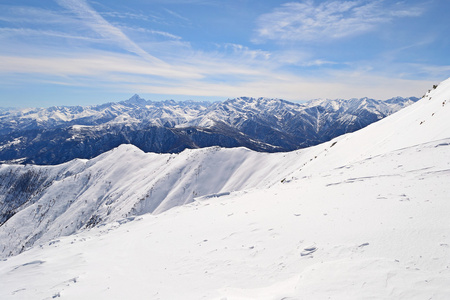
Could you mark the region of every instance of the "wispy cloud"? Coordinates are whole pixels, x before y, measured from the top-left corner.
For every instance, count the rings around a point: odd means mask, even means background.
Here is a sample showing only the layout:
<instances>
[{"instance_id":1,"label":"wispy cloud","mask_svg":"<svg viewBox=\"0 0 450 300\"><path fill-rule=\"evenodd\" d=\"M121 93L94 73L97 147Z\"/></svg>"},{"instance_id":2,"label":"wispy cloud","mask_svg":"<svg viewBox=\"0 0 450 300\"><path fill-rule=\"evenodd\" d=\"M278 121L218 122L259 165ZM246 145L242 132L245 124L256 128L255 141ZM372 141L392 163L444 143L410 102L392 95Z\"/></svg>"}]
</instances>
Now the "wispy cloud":
<instances>
[{"instance_id":1,"label":"wispy cloud","mask_svg":"<svg viewBox=\"0 0 450 300\"><path fill-rule=\"evenodd\" d=\"M156 35L167 38L176 40L180 40L183 39L179 36L172 34L168 32L150 29L146 28L138 27L134 27L123 25L122 25L117 26L121 29L126 30L149 34Z\"/></svg>"},{"instance_id":2,"label":"wispy cloud","mask_svg":"<svg viewBox=\"0 0 450 300\"><path fill-rule=\"evenodd\" d=\"M189 22L191 21L187 18L174 11L169 9L165 9L166 12L175 17L181 20L188 22Z\"/></svg>"},{"instance_id":3,"label":"wispy cloud","mask_svg":"<svg viewBox=\"0 0 450 300\"><path fill-rule=\"evenodd\" d=\"M426 87L434 83L427 80L415 80L375 75L370 70L350 71L326 70L315 76L303 76L276 70L273 65L245 64L228 59L216 58L201 55L189 57L189 62L176 62L168 68L160 68L150 63L145 63L138 57L130 55L109 55L105 53L99 53L95 56L81 57L49 57L43 58L4 56L0 57L0 74L9 77L13 74L27 74L34 77L36 82L52 82L56 84L95 88L101 87L113 91L136 93L158 94L191 96L230 97L246 96L283 98L289 100L307 100L313 98L346 98L367 96L382 99L386 99L396 95L404 96L421 95ZM438 71L445 72L449 69L440 67Z\"/></svg>"},{"instance_id":4,"label":"wispy cloud","mask_svg":"<svg viewBox=\"0 0 450 300\"><path fill-rule=\"evenodd\" d=\"M60 5L68 9L77 15L79 19L83 21L85 25L89 27L103 38L111 39L116 42L117 45L121 45L124 49L154 63L160 64L163 62L151 55L130 39L117 27L114 26L107 21L97 12L93 9L83 0L56 0Z\"/></svg>"},{"instance_id":5,"label":"wispy cloud","mask_svg":"<svg viewBox=\"0 0 450 300\"><path fill-rule=\"evenodd\" d=\"M154 17L155 16L151 16L142 14L133 13L129 12L114 12L110 11L112 12L102 12L100 13L102 16L111 17L122 19L131 19L148 21L153 19Z\"/></svg>"},{"instance_id":6,"label":"wispy cloud","mask_svg":"<svg viewBox=\"0 0 450 300\"><path fill-rule=\"evenodd\" d=\"M261 16L258 20L257 37L255 41L271 40L290 41L299 41L308 42L342 38L357 35L372 30L382 23L389 22L395 18L404 17L413 17L421 15L424 10L420 7L398 3L394 4L387 4L382 0L356 1L329 1L317 4L312 0L306 0L302 2L292 2L284 4L277 8L272 12Z\"/></svg>"},{"instance_id":7,"label":"wispy cloud","mask_svg":"<svg viewBox=\"0 0 450 300\"><path fill-rule=\"evenodd\" d=\"M415 69L417 75L421 75L425 77L438 78L446 78L449 76L450 72L450 65L440 65L420 64L415 63L413 64L409 64L411 68Z\"/></svg>"},{"instance_id":8,"label":"wispy cloud","mask_svg":"<svg viewBox=\"0 0 450 300\"><path fill-rule=\"evenodd\" d=\"M306 77L290 74L281 75L280 73L272 76L263 76L247 81L240 81L236 83L224 82L212 82L186 81L176 84L172 83L156 84L152 82L144 84L136 82L132 84L128 83L121 84L121 88L142 93L179 95L233 97L243 96L280 98L293 101L306 100L317 98L342 98L347 99L355 97L372 97L378 99L386 99L396 96L421 96L427 87L435 83L429 80L410 80L393 77L378 76L370 74L354 74L346 72L338 72L320 78Z\"/></svg>"},{"instance_id":9,"label":"wispy cloud","mask_svg":"<svg viewBox=\"0 0 450 300\"><path fill-rule=\"evenodd\" d=\"M259 49L250 49L249 47L238 44L231 43L227 43L223 45L218 45L219 47L231 52L232 55L241 57L242 58L248 60L248 59L252 60L259 59L266 60L270 59L271 55L272 54L268 51L264 51Z\"/></svg>"},{"instance_id":10,"label":"wispy cloud","mask_svg":"<svg viewBox=\"0 0 450 300\"><path fill-rule=\"evenodd\" d=\"M51 55L45 57L41 56L37 57L11 56L0 56L0 73L9 73L38 74L56 76L69 76L78 75L87 76L91 78L98 78L97 76L109 73L124 73L140 75L150 75L165 78L196 78L203 77L202 73L196 72L192 69L187 69L181 66L177 68L165 65L153 64L154 63L144 61L138 57L122 54L99 53L93 54L60 57L54 57Z\"/></svg>"},{"instance_id":11,"label":"wispy cloud","mask_svg":"<svg viewBox=\"0 0 450 300\"><path fill-rule=\"evenodd\" d=\"M339 63L328 60L322 58L318 58L310 51L305 51L299 50L290 49L286 50L281 50L277 51L272 54L272 59L280 65L283 66L309 67L316 66L332 65L336 65Z\"/></svg>"},{"instance_id":12,"label":"wispy cloud","mask_svg":"<svg viewBox=\"0 0 450 300\"><path fill-rule=\"evenodd\" d=\"M78 35L70 34L63 32L51 30L36 29L26 28L0 28L0 37L4 37L33 36L41 37L45 36L57 38L72 39L88 41L93 42L98 42L98 38L94 38L87 36Z\"/></svg>"},{"instance_id":13,"label":"wispy cloud","mask_svg":"<svg viewBox=\"0 0 450 300\"><path fill-rule=\"evenodd\" d=\"M11 22L18 24L62 24L71 23L72 19L58 12L47 9L43 9L39 8L24 6L14 6L0 5L0 9L3 13L0 13L0 21Z\"/></svg>"},{"instance_id":14,"label":"wispy cloud","mask_svg":"<svg viewBox=\"0 0 450 300\"><path fill-rule=\"evenodd\" d=\"M148 13L144 14L140 13L128 12L120 11L122 12L111 11L99 11L99 14L104 17L108 19L116 19L126 21L131 20L136 21L142 21L155 23L160 24L167 24L167 22L165 18L161 15ZM108 10L109 8L105 6L101 3L95 2L97 5L104 6L105 9Z\"/></svg>"}]
</instances>

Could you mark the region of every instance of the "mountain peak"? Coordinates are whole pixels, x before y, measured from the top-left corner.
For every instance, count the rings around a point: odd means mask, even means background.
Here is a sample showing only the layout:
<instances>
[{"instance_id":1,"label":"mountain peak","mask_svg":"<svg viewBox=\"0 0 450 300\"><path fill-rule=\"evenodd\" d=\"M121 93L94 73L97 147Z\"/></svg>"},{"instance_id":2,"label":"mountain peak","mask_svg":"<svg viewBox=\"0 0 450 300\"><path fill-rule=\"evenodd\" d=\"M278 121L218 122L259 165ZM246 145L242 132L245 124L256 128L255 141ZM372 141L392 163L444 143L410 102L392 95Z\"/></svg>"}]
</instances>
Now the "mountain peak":
<instances>
[{"instance_id":1,"label":"mountain peak","mask_svg":"<svg viewBox=\"0 0 450 300\"><path fill-rule=\"evenodd\" d=\"M134 94L132 97L125 101L122 102L129 104L142 105L144 105L148 102L145 99L141 98L138 94Z\"/></svg>"}]
</instances>

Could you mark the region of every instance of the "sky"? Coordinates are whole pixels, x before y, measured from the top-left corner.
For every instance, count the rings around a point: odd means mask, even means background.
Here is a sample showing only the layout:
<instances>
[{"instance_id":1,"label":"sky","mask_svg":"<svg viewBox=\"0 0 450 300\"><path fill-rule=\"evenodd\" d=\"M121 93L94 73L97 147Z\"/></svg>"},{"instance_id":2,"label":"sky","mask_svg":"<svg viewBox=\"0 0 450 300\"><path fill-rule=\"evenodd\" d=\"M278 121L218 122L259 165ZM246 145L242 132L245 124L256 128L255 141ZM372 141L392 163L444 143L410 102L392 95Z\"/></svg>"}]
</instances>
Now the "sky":
<instances>
[{"instance_id":1,"label":"sky","mask_svg":"<svg viewBox=\"0 0 450 300\"><path fill-rule=\"evenodd\" d=\"M135 94L149 100L209 100L214 101L243 96L279 98L292 101L302 101L320 98L339 98L368 97L378 99L386 99L397 96L421 96L433 85L450 77L450 20L448 16L450 0L424 0L393 1L383 0L328 1L312 0L295 1L255 0L61 0L1 0L0 5L0 107L46 107L56 105L92 105L128 99Z\"/></svg>"}]
</instances>

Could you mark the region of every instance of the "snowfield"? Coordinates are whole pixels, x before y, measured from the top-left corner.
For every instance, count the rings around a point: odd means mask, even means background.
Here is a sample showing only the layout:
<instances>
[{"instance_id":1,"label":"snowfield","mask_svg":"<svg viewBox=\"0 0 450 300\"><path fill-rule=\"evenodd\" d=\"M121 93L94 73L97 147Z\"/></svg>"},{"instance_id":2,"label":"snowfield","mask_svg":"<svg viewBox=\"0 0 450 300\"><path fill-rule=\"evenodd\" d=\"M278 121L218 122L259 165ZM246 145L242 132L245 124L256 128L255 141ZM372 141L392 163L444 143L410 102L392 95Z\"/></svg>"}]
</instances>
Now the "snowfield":
<instances>
[{"instance_id":1,"label":"snowfield","mask_svg":"<svg viewBox=\"0 0 450 300\"><path fill-rule=\"evenodd\" d=\"M179 154L146 154L131 146L122 146L89 161L73 161L59 166L39 168L56 180L0 227L0 248L8 249L0 263L0 299L228 299L450 299L450 82L449 78L418 102L357 132L345 135L323 144L296 152L272 154L256 153L242 148L234 149L211 148L185 151ZM42 233L28 250L7 258L8 251L21 251L21 242L38 232ZM101 221L85 226L93 215L102 216ZM66 229L72 220L86 223ZM47 213L35 213L39 206L49 208ZM19 166L1 166L20 173ZM151 188L154 194L146 196Z\"/></svg>"}]
</instances>

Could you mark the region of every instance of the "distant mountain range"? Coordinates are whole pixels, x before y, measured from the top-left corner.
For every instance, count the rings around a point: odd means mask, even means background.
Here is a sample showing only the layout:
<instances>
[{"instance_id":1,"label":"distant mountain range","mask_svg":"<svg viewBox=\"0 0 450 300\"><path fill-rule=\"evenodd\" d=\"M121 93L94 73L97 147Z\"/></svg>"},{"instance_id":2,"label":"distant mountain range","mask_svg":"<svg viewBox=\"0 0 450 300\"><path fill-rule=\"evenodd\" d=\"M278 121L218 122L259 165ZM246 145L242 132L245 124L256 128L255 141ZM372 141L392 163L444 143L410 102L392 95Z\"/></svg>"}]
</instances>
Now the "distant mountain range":
<instances>
[{"instance_id":1,"label":"distant mountain range","mask_svg":"<svg viewBox=\"0 0 450 300\"><path fill-rule=\"evenodd\" d=\"M170 100L160 102L148 101L136 95L125 101L94 106L68 106L17 110L13 109L0 109L0 162L6 163L35 164L57 164L69 161L75 158L92 158L123 144L133 144L145 152L168 153L178 153L188 148L192 149L213 146L229 148L242 146L260 152L280 152L293 150L319 144L340 135L358 130L395 112L417 101L416 97L404 98L398 97L383 101L366 98L345 100L313 100L303 104L294 103L278 99L240 97L220 102L200 102L188 101L178 102Z\"/></svg>"}]
</instances>

